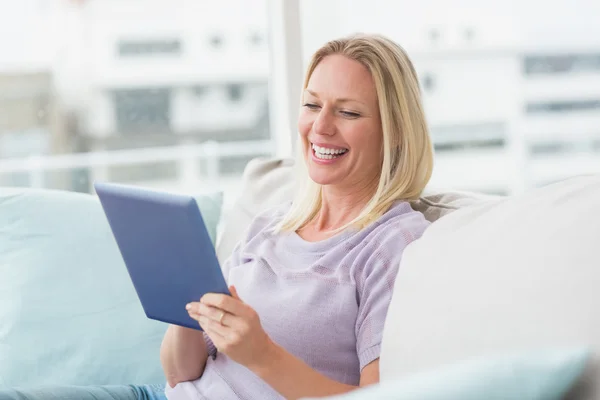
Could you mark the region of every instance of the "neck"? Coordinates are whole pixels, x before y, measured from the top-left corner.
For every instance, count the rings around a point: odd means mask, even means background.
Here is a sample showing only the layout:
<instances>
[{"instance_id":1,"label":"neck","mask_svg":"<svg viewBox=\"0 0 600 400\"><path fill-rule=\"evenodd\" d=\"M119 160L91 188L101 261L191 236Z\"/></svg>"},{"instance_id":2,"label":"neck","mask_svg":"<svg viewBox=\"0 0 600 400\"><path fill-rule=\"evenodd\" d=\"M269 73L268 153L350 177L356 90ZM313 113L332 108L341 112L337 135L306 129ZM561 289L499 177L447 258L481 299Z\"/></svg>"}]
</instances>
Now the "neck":
<instances>
[{"instance_id":1,"label":"neck","mask_svg":"<svg viewBox=\"0 0 600 400\"><path fill-rule=\"evenodd\" d=\"M322 189L322 202L320 210L314 221L314 229L323 232L338 229L356 218L368 203L375 192L379 179L375 179L374 181L362 186L362 190L352 189L346 189L333 186L324 186ZM361 186L354 185L355 188Z\"/></svg>"}]
</instances>

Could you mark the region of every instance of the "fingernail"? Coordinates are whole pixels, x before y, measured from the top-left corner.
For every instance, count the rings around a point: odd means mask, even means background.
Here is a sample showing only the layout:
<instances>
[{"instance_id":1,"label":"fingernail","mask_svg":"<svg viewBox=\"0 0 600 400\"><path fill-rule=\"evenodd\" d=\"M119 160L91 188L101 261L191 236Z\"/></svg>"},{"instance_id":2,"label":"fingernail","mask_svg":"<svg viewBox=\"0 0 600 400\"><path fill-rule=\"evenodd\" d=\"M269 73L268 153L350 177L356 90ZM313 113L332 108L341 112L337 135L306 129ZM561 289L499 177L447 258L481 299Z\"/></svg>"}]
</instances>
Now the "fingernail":
<instances>
[{"instance_id":1,"label":"fingernail","mask_svg":"<svg viewBox=\"0 0 600 400\"><path fill-rule=\"evenodd\" d=\"M187 304L185 308L187 309L185 310L190 310L191 308L191 304Z\"/></svg>"}]
</instances>

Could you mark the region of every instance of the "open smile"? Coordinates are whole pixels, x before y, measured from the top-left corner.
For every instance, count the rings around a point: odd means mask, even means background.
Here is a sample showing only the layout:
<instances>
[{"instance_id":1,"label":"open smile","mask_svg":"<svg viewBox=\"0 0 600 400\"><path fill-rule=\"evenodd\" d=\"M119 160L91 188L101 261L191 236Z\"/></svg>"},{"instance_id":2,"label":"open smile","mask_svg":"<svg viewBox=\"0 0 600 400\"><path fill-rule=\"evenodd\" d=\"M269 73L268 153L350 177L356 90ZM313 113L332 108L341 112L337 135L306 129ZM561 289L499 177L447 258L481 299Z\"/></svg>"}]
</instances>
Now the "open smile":
<instances>
[{"instance_id":1,"label":"open smile","mask_svg":"<svg viewBox=\"0 0 600 400\"><path fill-rule=\"evenodd\" d=\"M350 150L343 148L335 147L337 148L320 146L313 143L311 143L312 151L314 158L325 161L328 160L333 160L338 159L345 155Z\"/></svg>"}]
</instances>

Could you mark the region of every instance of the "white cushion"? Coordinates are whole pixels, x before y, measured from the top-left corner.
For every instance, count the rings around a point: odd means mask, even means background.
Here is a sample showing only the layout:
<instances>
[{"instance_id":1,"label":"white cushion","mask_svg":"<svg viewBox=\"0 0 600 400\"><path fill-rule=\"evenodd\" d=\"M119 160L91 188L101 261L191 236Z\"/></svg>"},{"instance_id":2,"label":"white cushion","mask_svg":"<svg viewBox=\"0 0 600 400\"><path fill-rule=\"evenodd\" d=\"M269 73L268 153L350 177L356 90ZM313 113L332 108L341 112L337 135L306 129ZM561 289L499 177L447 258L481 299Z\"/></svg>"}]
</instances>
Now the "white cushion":
<instances>
[{"instance_id":1,"label":"white cushion","mask_svg":"<svg viewBox=\"0 0 600 400\"><path fill-rule=\"evenodd\" d=\"M567 180L517 196L486 203L456 211L432 224L421 238L406 249L398 274L384 332L381 362L381 376L383 381L464 359L527 349L575 344L591 345L596 350L600 349L600 196L600 176L585 176ZM576 398L600 398L597 382L597 372L591 372L592 382L587 383Z\"/></svg>"}]
</instances>

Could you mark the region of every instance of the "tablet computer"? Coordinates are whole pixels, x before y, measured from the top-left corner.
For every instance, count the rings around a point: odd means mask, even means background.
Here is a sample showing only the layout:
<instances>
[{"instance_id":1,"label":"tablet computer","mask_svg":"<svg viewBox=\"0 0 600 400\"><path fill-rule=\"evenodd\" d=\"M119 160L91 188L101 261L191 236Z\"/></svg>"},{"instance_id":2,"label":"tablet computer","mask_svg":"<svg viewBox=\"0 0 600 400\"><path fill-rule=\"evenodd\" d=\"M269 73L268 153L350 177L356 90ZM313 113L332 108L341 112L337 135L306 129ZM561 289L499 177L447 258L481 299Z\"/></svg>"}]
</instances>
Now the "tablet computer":
<instances>
[{"instance_id":1,"label":"tablet computer","mask_svg":"<svg viewBox=\"0 0 600 400\"><path fill-rule=\"evenodd\" d=\"M198 301L206 292L230 294L212 243L196 201L192 196L155 191L138 187L111 183L97 182L94 186L134 287L147 317L151 319L195 329L201 330L198 322L190 317L184 306L191 301Z\"/></svg>"}]
</instances>

